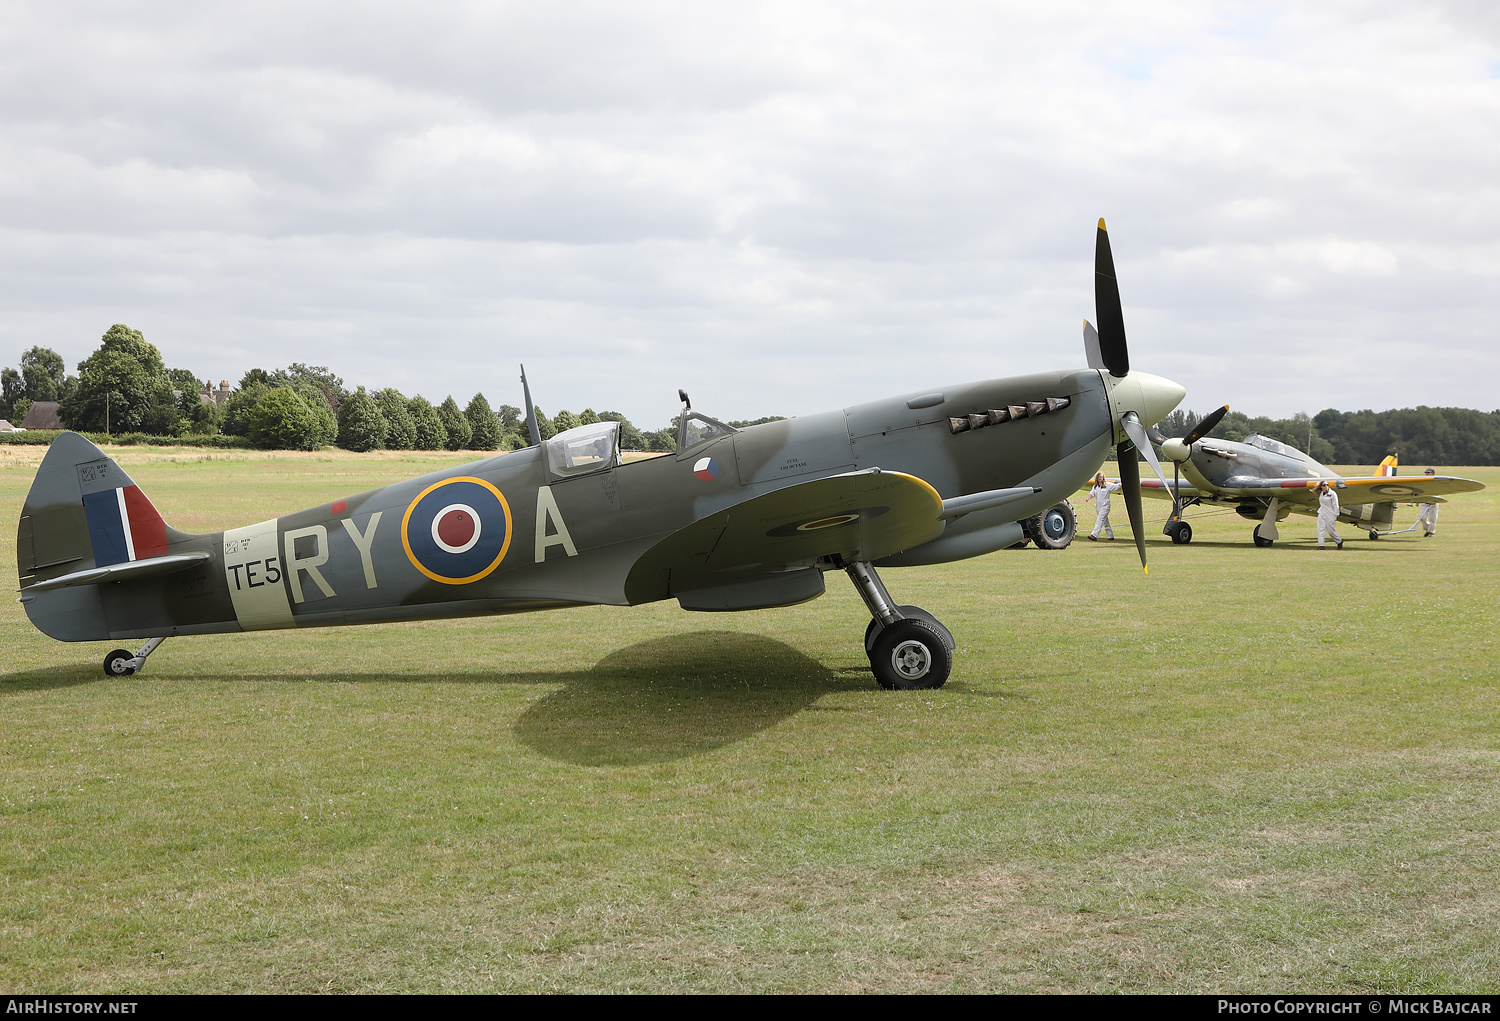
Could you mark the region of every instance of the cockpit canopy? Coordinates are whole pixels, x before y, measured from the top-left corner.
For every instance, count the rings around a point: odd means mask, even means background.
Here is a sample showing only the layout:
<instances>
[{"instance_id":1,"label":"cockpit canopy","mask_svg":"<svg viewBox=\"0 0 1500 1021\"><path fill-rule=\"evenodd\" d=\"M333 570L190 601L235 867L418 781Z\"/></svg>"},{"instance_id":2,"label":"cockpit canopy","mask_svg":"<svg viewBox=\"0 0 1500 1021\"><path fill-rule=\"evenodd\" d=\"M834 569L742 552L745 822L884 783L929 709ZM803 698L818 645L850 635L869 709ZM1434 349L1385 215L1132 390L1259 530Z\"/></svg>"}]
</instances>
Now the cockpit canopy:
<instances>
[{"instance_id":1,"label":"cockpit canopy","mask_svg":"<svg viewBox=\"0 0 1500 1021\"><path fill-rule=\"evenodd\" d=\"M694 412L684 411L680 419L676 450L680 453L703 443L739 431L732 427L703 415Z\"/></svg>"},{"instance_id":2,"label":"cockpit canopy","mask_svg":"<svg viewBox=\"0 0 1500 1021\"><path fill-rule=\"evenodd\" d=\"M613 467L619 464L619 423L614 421L602 421L573 428L557 434L544 442L548 467L553 474L563 476L581 474Z\"/></svg>"},{"instance_id":3,"label":"cockpit canopy","mask_svg":"<svg viewBox=\"0 0 1500 1021\"><path fill-rule=\"evenodd\" d=\"M1257 434L1252 434L1243 439L1245 444L1267 452L1287 457L1309 464L1316 464L1310 456L1291 446Z\"/></svg>"}]
</instances>

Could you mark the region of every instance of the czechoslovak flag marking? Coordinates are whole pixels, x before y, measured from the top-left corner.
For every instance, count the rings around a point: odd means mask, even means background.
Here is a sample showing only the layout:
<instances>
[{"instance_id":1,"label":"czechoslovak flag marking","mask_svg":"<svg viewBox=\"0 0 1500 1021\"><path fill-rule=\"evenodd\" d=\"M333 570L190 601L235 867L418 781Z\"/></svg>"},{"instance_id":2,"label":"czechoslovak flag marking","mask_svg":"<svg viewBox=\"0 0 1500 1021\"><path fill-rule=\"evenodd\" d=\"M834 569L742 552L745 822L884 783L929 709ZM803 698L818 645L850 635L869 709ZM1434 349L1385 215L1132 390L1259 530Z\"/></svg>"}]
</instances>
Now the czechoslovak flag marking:
<instances>
[{"instance_id":1,"label":"czechoslovak flag marking","mask_svg":"<svg viewBox=\"0 0 1500 1021\"><path fill-rule=\"evenodd\" d=\"M703 457L696 462L693 469L695 476L701 480L710 481L715 479L720 469L718 462L713 457Z\"/></svg>"}]
</instances>

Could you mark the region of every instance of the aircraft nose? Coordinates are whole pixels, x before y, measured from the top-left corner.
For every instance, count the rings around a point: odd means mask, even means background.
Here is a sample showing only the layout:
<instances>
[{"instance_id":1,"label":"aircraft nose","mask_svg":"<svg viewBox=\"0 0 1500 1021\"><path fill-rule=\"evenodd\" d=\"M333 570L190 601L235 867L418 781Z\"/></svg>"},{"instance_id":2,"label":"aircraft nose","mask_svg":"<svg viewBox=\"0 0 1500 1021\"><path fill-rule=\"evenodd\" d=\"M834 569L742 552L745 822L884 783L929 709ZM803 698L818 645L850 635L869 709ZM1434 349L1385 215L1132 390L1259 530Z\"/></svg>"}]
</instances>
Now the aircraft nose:
<instances>
[{"instance_id":1,"label":"aircraft nose","mask_svg":"<svg viewBox=\"0 0 1500 1021\"><path fill-rule=\"evenodd\" d=\"M1123 377L1114 377L1106 373L1102 375L1109 386L1115 421L1127 411L1135 411L1145 425L1154 424L1170 412L1185 396L1185 388L1170 379L1145 372L1130 371Z\"/></svg>"},{"instance_id":2,"label":"aircraft nose","mask_svg":"<svg viewBox=\"0 0 1500 1021\"><path fill-rule=\"evenodd\" d=\"M1147 373L1130 373L1129 375L1139 377L1140 397L1141 405L1136 408L1145 423L1155 423L1172 411L1185 396L1186 392L1183 386L1167 378Z\"/></svg>"},{"instance_id":3,"label":"aircraft nose","mask_svg":"<svg viewBox=\"0 0 1500 1021\"><path fill-rule=\"evenodd\" d=\"M1162 452L1168 458L1175 461L1183 461L1188 459L1190 452L1188 445L1180 438L1170 438L1161 443Z\"/></svg>"}]
</instances>

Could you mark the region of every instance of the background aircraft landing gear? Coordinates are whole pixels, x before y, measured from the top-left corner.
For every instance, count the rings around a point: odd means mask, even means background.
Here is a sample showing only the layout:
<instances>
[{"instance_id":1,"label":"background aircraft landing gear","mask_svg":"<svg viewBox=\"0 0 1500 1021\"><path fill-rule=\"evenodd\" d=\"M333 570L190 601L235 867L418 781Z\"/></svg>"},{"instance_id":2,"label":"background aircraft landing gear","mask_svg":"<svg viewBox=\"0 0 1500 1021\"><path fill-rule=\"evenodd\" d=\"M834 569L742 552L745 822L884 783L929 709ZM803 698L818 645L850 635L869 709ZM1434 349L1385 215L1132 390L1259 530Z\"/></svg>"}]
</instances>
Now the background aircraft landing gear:
<instances>
[{"instance_id":1,"label":"background aircraft landing gear","mask_svg":"<svg viewBox=\"0 0 1500 1021\"><path fill-rule=\"evenodd\" d=\"M952 634L927 611L917 606L895 605L874 569L868 562L854 562L844 567L870 611L872 618L865 635L865 648L878 684L887 689L928 689L942 687L951 672L953 643Z\"/></svg>"},{"instance_id":2,"label":"background aircraft landing gear","mask_svg":"<svg viewBox=\"0 0 1500 1021\"><path fill-rule=\"evenodd\" d=\"M1260 527L1258 524L1253 531L1253 538L1254 542L1257 547L1270 547L1274 541L1268 538L1263 538L1260 533Z\"/></svg>"},{"instance_id":3,"label":"background aircraft landing gear","mask_svg":"<svg viewBox=\"0 0 1500 1021\"><path fill-rule=\"evenodd\" d=\"M1065 500L1040 514L1021 522L1027 537L1041 549L1058 550L1066 548L1072 541L1076 532L1076 517L1070 502Z\"/></svg>"},{"instance_id":4,"label":"background aircraft landing gear","mask_svg":"<svg viewBox=\"0 0 1500 1021\"><path fill-rule=\"evenodd\" d=\"M1369 539L1373 541L1380 539L1380 534L1377 530L1371 529L1368 534Z\"/></svg>"},{"instance_id":5,"label":"background aircraft landing gear","mask_svg":"<svg viewBox=\"0 0 1500 1021\"><path fill-rule=\"evenodd\" d=\"M123 649L112 650L104 659L103 668L106 675L112 677L128 676L137 672L151 653L165 641L165 637L149 639L134 655Z\"/></svg>"},{"instance_id":6,"label":"background aircraft landing gear","mask_svg":"<svg viewBox=\"0 0 1500 1021\"><path fill-rule=\"evenodd\" d=\"M1175 544L1188 544L1192 538L1192 528L1186 521L1178 521L1169 523L1167 533Z\"/></svg>"}]
</instances>

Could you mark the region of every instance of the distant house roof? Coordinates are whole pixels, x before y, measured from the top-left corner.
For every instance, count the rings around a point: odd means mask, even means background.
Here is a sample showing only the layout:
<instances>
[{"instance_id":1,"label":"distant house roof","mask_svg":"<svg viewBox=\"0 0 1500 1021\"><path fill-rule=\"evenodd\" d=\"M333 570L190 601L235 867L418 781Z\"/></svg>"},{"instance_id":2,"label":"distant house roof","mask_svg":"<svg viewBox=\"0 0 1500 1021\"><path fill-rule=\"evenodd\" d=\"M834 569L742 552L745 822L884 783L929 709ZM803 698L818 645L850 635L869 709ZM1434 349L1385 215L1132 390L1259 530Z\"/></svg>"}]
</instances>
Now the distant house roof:
<instances>
[{"instance_id":1,"label":"distant house roof","mask_svg":"<svg viewBox=\"0 0 1500 1021\"><path fill-rule=\"evenodd\" d=\"M25 418L20 427L29 430L36 429L60 430L65 428L59 416L59 402L53 401L36 401L31 406Z\"/></svg>"}]
</instances>

